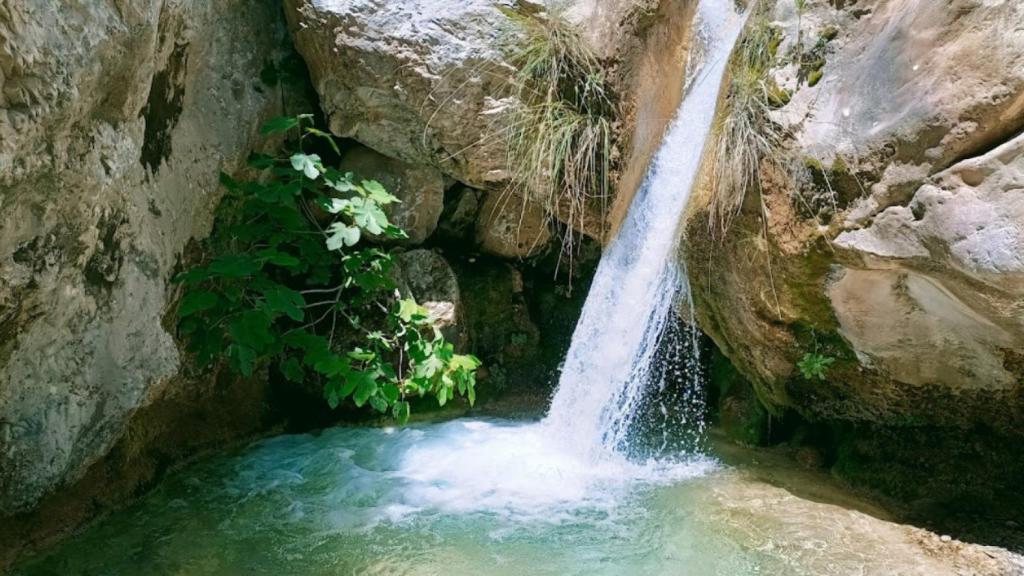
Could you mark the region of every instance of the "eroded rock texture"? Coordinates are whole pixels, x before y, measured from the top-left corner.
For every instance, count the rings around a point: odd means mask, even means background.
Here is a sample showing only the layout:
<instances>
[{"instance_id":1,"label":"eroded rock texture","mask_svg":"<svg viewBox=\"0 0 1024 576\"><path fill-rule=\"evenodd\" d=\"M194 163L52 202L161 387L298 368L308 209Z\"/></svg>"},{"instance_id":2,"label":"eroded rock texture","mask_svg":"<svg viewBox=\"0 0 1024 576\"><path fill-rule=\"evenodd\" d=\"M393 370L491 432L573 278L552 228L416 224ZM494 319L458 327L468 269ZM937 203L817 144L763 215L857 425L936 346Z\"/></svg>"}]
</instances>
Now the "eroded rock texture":
<instances>
[{"instance_id":1,"label":"eroded rock texture","mask_svg":"<svg viewBox=\"0 0 1024 576\"><path fill-rule=\"evenodd\" d=\"M1017 546L1012 536L994 535L990 530L1019 515L1020 443L1024 420L1024 268L1024 6L1019 2L880 0L849 2L810 1L801 17L792 0L779 0L769 19L784 36L776 54L786 62L771 70L768 81L791 97L771 114L788 137L778 163L762 162L759 189L748 190L742 210L724 236L709 228L708 205L714 183L711 176L690 207L685 258L701 325L754 387L758 397L784 424L760 431L766 438L815 447L834 474L895 499L915 521ZM832 359L819 376L803 374L797 364L813 356ZM983 514L973 529L965 518Z\"/></svg>"},{"instance_id":2,"label":"eroded rock texture","mask_svg":"<svg viewBox=\"0 0 1024 576\"><path fill-rule=\"evenodd\" d=\"M725 240L710 240L702 202L692 208L688 228L691 245L687 258L703 326L756 386L762 399L773 409L793 408L808 417L892 425L984 426L1016 434L1022 417L1020 353L1024 348L1024 185L1022 132L1024 118L1024 6L1013 1L937 3L913 0L883 0L849 3L812 2L800 19L792 1L780 0L772 18L784 35L779 55L796 50L799 21L804 54L820 59L821 80L812 86L791 64L771 71L779 87L793 91L790 102L775 112L777 121L792 132L790 156L807 170L791 178L763 166L761 204L756 189ZM805 354L816 352L837 358L825 381L807 380L794 367Z\"/></svg>"},{"instance_id":3,"label":"eroded rock texture","mask_svg":"<svg viewBox=\"0 0 1024 576\"><path fill-rule=\"evenodd\" d=\"M149 0L75 3L35 0L0 4L0 308L0 517L27 510L55 488L75 481L120 438L132 413L162 393L179 371L182 359L163 319L176 294L169 281L189 240L207 235L219 197L217 173L237 167L257 141L260 122L278 109L276 93L259 85L259 72L281 44L284 29L273 3L245 0L217 2Z\"/></svg>"}]
</instances>

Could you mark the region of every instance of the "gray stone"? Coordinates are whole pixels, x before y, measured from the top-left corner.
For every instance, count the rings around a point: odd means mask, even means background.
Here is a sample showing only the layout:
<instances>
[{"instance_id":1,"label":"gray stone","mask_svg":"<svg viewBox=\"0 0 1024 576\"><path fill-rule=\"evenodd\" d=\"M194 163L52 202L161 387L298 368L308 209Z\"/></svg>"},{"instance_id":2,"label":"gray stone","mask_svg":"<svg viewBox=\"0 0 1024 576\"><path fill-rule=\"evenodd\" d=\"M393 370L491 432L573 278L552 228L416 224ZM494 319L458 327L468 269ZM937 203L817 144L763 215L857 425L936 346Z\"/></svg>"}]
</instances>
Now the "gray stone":
<instances>
[{"instance_id":1,"label":"gray stone","mask_svg":"<svg viewBox=\"0 0 1024 576\"><path fill-rule=\"evenodd\" d=\"M156 1L67 3L54 0L4 3L0 14L0 304L0 516L25 511L55 487L76 481L90 464L102 457L123 431L127 419L179 371L180 355L164 320L177 289L169 281L187 243L208 233L219 197L218 172L237 168L257 140L259 123L274 110L277 91L259 87L259 72L280 42L283 30L275 7L252 0L160 2Z\"/></svg>"},{"instance_id":2,"label":"gray stone","mask_svg":"<svg viewBox=\"0 0 1024 576\"><path fill-rule=\"evenodd\" d=\"M417 303L426 308L446 339L458 349L464 348L468 343L461 293L456 275L443 256L431 250L419 249L399 254L395 259L397 284L403 297L412 297Z\"/></svg>"},{"instance_id":3,"label":"gray stone","mask_svg":"<svg viewBox=\"0 0 1024 576\"><path fill-rule=\"evenodd\" d=\"M422 244L436 229L444 204L444 179L437 169L427 166L410 164L384 156L368 148L360 147L346 153L341 163L341 170L354 173L358 180L377 180L401 202L388 207L389 216L392 223L405 231L409 237L405 242L414 245Z\"/></svg>"},{"instance_id":4,"label":"gray stone","mask_svg":"<svg viewBox=\"0 0 1024 576\"><path fill-rule=\"evenodd\" d=\"M477 240L485 252L506 258L525 258L538 254L544 250L551 240L550 219L541 206L517 196L490 191L486 196L480 211L477 226Z\"/></svg>"},{"instance_id":5,"label":"gray stone","mask_svg":"<svg viewBox=\"0 0 1024 576\"><path fill-rule=\"evenodd\" d=\"M505 64L499 50L509 21L499 9L504 3L491 0L416 0L400 2L380 2L376 0L288 0L285 7L296 45L307 62L333 133L353 138L386 155L414 164L434 165L468 185L483 186L505 180L505 150L497 139L484 140L494 129L494 122L512 104L507 95L511 68Z\"/></svg>"}]
</instances>

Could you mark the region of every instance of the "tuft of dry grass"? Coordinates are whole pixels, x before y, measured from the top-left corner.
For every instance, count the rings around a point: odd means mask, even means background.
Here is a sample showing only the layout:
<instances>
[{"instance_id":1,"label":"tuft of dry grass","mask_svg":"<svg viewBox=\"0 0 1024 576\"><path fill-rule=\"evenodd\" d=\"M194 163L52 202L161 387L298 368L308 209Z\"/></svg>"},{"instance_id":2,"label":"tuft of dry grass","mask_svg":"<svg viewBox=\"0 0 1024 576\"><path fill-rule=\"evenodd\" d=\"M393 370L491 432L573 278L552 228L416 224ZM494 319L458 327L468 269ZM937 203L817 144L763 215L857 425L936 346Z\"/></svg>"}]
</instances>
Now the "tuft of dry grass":
<instances>
[{"instance_id":1,"label":"tuft of dry grass","mask_svg":"<svg viewBox=\"0 0 1024 576\"><path fill-rule=\"evenodd\" d=\"M615 160L614 152L619 111L617 99L606 78L603 66L576 28L556 8L543 12L508 12L517 26L516 40L509 47L509 60L517 71L514 80L515 95L519 104L504 135L508 150L511 181L505 194L538 201L550 214L556 214L567 223L563 237L563 254L572 257L573 247L578 244L575 233L586 226L585 218L598 207L603 222L611 192L611 183Z\"/></svg>"},{"instance_id":2,"label":"tuft of dry grass","mask_svg":"<svg viewBox=\"0 0 1024 576\"><path fill-rule=\"evenodd\" d=\"M768 162L784 170L789 161L785 153L786 131L769 117L771 110L787 103L789 95L783 91L770 79L769 70L775 61L776 52L781 38L779 32L772 27L763 9L756 9L748 29L738 44L733 56L726 100L726 111L716 128L712 152L714 191L710 214L712 230L724 232L742 208L748 190L760 188L760 173L763 163Z\"/></svg>"}]
</instances>

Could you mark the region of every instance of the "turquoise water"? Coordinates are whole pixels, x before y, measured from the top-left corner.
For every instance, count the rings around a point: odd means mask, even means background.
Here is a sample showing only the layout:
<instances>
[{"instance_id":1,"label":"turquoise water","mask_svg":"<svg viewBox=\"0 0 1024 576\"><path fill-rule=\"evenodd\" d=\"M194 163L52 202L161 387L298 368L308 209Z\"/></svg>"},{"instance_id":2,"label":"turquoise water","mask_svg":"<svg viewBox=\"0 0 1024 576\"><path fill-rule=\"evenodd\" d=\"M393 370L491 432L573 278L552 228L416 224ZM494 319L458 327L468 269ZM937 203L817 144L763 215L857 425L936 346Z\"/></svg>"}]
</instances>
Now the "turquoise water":
<instances>
[{"instance_id":1,"label":"turquoise water","mask_svg":"<svg viewBox=\"0 0 1024 576\"><path fill-rule=\"evenodd\" d=\"M924 544L938 537L840 507L809 501L703 456L636 463L614 458L586 462L565 451L544 423L486 419L465 419L403 428L335 428L313 435L283 436L261 441L242 451L209 459L173 475L142 501L111 516L42 557L26 562L13 572L20 575L490 575L692 575L696 576L894 574L930 576L962 573Z\"/></svg>"},{"instance_id":2,"label":"turquoise water","mask_svg":"<svg viewBox=\"0 0 1024 576\"><path fill-rule=\"evenodd\" d=\"M202 462L172 477L140 503L110 517L49 555L21 567L16 574L117 575L154 574L621 574L756 574L770 562L706 521L699 509L700 495L714 480L718 466L704 457L658 465L635 465L620 461L586 466L547 446L542 425L494 420L462 420L397 429L334 428L315 435L285 436L262 441L239 454Z\"/></svg>"}]
</instances>

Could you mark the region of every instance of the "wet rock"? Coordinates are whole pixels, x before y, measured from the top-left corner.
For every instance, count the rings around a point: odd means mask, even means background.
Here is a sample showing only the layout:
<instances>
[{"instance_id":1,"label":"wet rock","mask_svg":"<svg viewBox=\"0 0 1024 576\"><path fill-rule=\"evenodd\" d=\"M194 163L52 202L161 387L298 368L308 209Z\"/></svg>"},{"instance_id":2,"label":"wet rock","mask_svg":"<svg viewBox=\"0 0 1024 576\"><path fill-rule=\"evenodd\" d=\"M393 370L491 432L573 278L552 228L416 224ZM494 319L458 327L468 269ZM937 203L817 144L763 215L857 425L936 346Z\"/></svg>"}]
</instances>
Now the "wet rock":
<instances>
[{"instance_id":1,"label":"wet rock","mask_svg":"<svg viewBox=\"0 0 1024 576\"><path fill-rule=\"evenodd\" d=\"M531 317L522 274L510 264L490 259L479 261L458 263L456 269L465 305L466 319L474 353L484 360L490 376L491 385L500 388L510 384L538 385L532 379L540 370L537 364L541 334Z\"/></svg>"}]
</instances>

